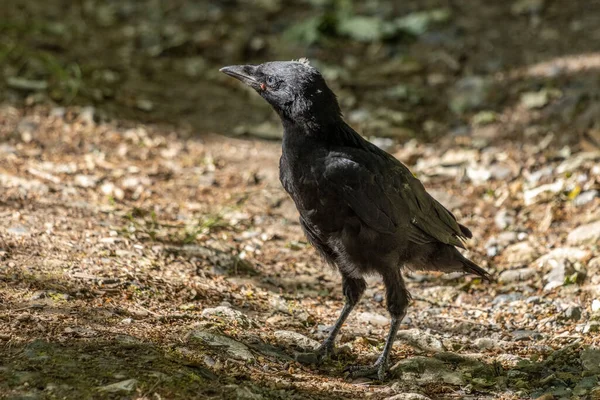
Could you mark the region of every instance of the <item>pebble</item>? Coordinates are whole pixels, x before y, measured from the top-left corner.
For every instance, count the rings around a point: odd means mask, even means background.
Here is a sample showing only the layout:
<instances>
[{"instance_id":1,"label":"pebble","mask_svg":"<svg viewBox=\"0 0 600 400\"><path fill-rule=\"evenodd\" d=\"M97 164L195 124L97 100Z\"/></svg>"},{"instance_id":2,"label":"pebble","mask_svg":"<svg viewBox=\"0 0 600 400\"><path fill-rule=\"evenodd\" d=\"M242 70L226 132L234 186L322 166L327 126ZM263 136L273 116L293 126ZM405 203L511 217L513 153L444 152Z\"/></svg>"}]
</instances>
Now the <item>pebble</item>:
<instances>
[{"instance_id":1,"label":"pebble","mask_svg":"<svg viewBox=\"0 0 600 400\"><path fill-rule=\"evenodd\" d=\"M209 345L209 346L224 350L231 358L247 361L254 360L254 357L246 345L235 340L227 336L202 330L194 330L188 336L188 340L199 340Z\"/></svg>"},{"instance_id":2,"label":"pebble","mask_svg":"<svg viewBox=\"0 0 600 400\"><path fill-rule=\"evenodd\" d=\"M592 301L591 308L592 312L599 312L600 310L600 301L599 299L595 299Z\"/></svg>"},{"instance_id":3,"label":"pebble","mask_svg":"<svg viewBox=\"0 0 600 400\"><path fill-rule=\"evenodd\" d=\"M584 206L585 205L593 201L596 197L600 197L600 192L597 190L589 190L591 191L586 191L581 193L573 200L573 204L578 207Z\"/></svg>"},{"instance_id":4,"label":"pebble","mask_svg":"<svg viewBox=\"0 0 600 400\"><path fill-rule=\"evenodd\" d=\"M510 211L506 209L502 209L497 213L496 214L494 218L494 222L497 228L502 230L505 229L511 225L514 224L515 220L514 211Z\"/></svg>"},{"instance_id":5,"label":"pebble","mask_svg":"<svg viewBox=\"0 0 600 400\"><path fill-rule=\"evenodd\" d=\"M582 225L570 232L567 238L567 243L574 245L580 245L589 243L591 244L600 242L600 220L588 224Z\"/></svg>"},{"instance_id":6,"label":"pebble","mask_svg":"<svg viewBox=\"0 0 600 400\"><path fill-rule=\"evenodd\" d=\"M114 393L119 392L130 392L134 390L137 385L138 380L134 379L128 379L122 381L104 386L98 388L99 391L104 392Z\"/></svg>"},{"instance_id":7,"label":"pebble","mask_svg":"<svg viewBox=\"0 0 600 400\"><path fill-rule=\"evenodd\" d=\"M538 270L534 268L519 268L519 269L503 271L499 276L499 282L504 283L509 283L523 281L530 279L534 277L538 274Z\"/></svg>"},{"instance_id":8,"label":"pebble","mask_svg":"<svg viewBox=\"0 0 600 400\"><path fill-rule=\"evenodd\" d=\"M600 322L594 321L589 321L584 327L582 331L584 333L595 333L600 331Z\"/></svg>"},{"instance_id":9,"label":"pebble","mask_svg":"<svg viewBox=\"0 0 600 400\"><path fill-rule=\"evenodd\" d=\"M314 350L320 346L320 343L299 333L291 331L280 330L273 333L277 341L281 344L287 346L291 346L300 348L306 350Z\"/></svg>"},{"instance_id":10,"label":"pebble","mask_svg":"<svg viewBox=\"0 0 600 400\"><path fill-rule=\"evenodd\" d=\"M513 339L516 341L521 341L525 340L538 339L542 338L542 336L540 332L529 330L516 330L512 332Z\"/></svg>"},{"instance_id":11,"label":"pebble","mask_svg":"<svg viewBox=\"0 0 600 400\"><path fill-rule=\"evenodd\" d=\"M412 346L419 348L426 351L437 352L441 352L446 350L441 340L433 335L427 332L417 328L413 328L415 329L403 330L398 331L396 338L408 342Z\"/></svg>"},{"instance_id":12,"label":"pebble","mask_svg":"<svg viewBox=\"0 0 600 400\"><path fill-rule=\"evenodd\" d=\"M358 314L357 313L357 318L360 322L373 325L379 327L385 326L389 324L389 319L381 314L369 312L363 312Z\"/></svg>"},{"instance_id":13,"label":"pebble","mask_svg":"<svg viewBox=\"0 0 600 400\"><path fill-rule=\"evenodd\" d=\"M516 243L509 246L502 253L508 263L513 265L515 264L524 265L529 263L533 261L537 258L538 254L531 244L527 242L519 242L521 243Z\"/></svg>"},{"instance_id":14,"label":"pebble","mask_svg":"<svg viewBox=\"0 0 600 400\"><path fill-rule=\"evenodd\" d=\"M248 327L252 325L252 321L245 315L241 312L233 309L227 306L219 306L214 308L207 308L203 310L201 314L203 318L215 318L225 320L231 323L234 322L243 326Z\"/></svg>"},{"instance_id":15,"label":"pebble","mask_svg":"<svg viewBox=\"0 0 600 400\"><path fill-rule=\"evenodd\" d=\"M570 306L565 310L564 315L566 319L570 320L577 321L581 319L582 313L582 308L578 306Z\"/></svg>"},{"instance_id":16,"label":"pebble","mask_svg":"<svg viewBox=\"0 0 600 400\"><path fill-rule=\"evenodd\" d=\"M384 400L432 400L428 397L417 393L402 393L389 397L388 397Z\"/></svg>"}]
</instances>

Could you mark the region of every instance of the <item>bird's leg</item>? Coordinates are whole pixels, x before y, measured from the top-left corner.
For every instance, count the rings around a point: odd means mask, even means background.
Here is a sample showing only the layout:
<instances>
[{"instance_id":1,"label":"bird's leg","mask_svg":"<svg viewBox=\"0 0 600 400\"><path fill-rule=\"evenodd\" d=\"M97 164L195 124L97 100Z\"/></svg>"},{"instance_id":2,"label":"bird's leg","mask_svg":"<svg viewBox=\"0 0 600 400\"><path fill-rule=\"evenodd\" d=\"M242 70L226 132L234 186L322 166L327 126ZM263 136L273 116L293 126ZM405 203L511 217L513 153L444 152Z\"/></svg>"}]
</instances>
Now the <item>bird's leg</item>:
<instances>
[{"instance_id":1,"label":"bird's leg","mask_svg":"<svg viewBox=\"0 0 600 400\"><path fill-rule=\"evenodd\" d=\"M342 281L345 304L334 326L332 327L328 336L322 344L317 350L319 361L332 355L334 350L334 341L343 324L353 309L360 299L366 288L366 283L364 279L360 278L352 278L344 275Z\"/></svg>"},{"instance_id":2,"label":"bird's leg","mask_svg":"<svg viewBox=\"0 0 600 400\"><path fill-rule=\"evenodd\" d=\"M389 356L400 324L405 314L410 299L410 295L405 287L403 279L399 271L391 271L390 273L383 276L386 289L386 296L387 308L391 316L391 324L383 351L376 361L372 366L349 367L350 377L375 376L381 380L385 379L389 366Z\"/></svg>"}]
</instances>

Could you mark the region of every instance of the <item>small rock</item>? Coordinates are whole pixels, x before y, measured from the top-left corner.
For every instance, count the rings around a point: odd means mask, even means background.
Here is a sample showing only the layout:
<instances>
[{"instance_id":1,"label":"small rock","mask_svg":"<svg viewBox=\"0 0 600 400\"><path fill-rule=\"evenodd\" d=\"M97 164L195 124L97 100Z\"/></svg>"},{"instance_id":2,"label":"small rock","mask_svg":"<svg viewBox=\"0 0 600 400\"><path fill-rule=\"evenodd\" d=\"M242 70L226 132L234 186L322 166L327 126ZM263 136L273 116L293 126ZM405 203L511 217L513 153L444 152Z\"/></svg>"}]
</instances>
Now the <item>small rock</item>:
<instances>
[{"instance_id":1,"label":"small rock","mask_svg":"<svg viewBox=\"0 0 600 400\"><path fill-rule=\"evenodd\" d=\"M596 371L600 372L600 349L591 347L581 351L580 355L580 359L583 367L587 370L592 371Z\"/></svg>"},{"instance_id":2,"label":"small rock","mask_svg":"<svg viewBox=\"0 0 600 400\"><path fill-rule=\"evenodd\" d=\"M595 313L600 311L600 300L596 299L595 298L592 302L591 307L592 312L594 312Z\"/></svg>"},{"instance_id":3,"label":"small rock","mask_svg":"<svg viewBox=\"0 0 600 400\"><path fill-rule=\"evenodd\" d=\"M7 230L7 232L14 235L19 236L25 235L29 233L29 229L26 227L22 225L14 225L16 226L9 227Z\"/></svg>"},{"instance_id":4,"label":"small rock","mask_svg":"<svg viewBox=\"0 0 600 400\"><path fill-rule=\"evenodd\" d=\"M534 339L538 339L542 338L542 336L540 332L529 330L516 330L512 332L513 338L516 341L529 340Z\"/></svg>"},{"instance_id":5,"label":"small rock","mask_svg":"<svg viewBox=\"0 0 600 400\"><path fill-rule=\"evenodd\" d=\"M246 345L235 340L227 336L210 332L198 330L194 330L188 336L188 340L200 340L215 348L225 348L225 350L232 358L247 361L254 360L254 357Z\"/></svg>"},{"instance_id":6,"label":"small rock","mask_svg":"<svg viewBox=\"0 0 600 400\"><path fill-rule=\"evenodd\" d=\"M600 242L600 220L591 223L580 226L570 232L567 238L567 243L574 245L580 245L590 243L596 243Z\"/></svg>"},{"instance_id":7,"label":"small rock","mask_svg":"<svg viewBox=\"0 0 600 400\"><path fill-rule=\"evenodd\" d=\"M514 211L510 211L506 209L502 209L495 215L494 220L495 225L500 229L503 230L510 226L510 225L514 224L515 220Z\"/></svg>"},{"instance_id":8,"label":"small rock","mask_svg":"<svg viewBox=\"0 0 600 400\"><path fill-rule=\"evenodd\" d=\"M442 382L453 385L464 385L464 377L460 372L452 371L443 361L433 358L417 356L404 359L400 361L390 369L392 373L402 372L402 380L413 380L421 385L428 384L438 384Z\"/></svg>"},{"instance_id":9,"label":"small rock","mask_svg":"<svg viewBox=\"0 0 600 400\"><path fill-rule=\"evenodd\" d=\"M138 381L135 379L130 379L122 381L116 383L104 386L98 388L99 391L104 392L114 393L123 391L124 392L130 392L134 390L136 386Z\"/></svg>"},{"instance_id":10,"label":"small rock","mask_svg":"<svg viewBox=\"0 0 600 400\"><path fill-rule=\"evenodd\" d=\"M429 333L417 328L406 330L400 330L397 334L397 338L405 341L410 345L426 351L437 352L441 352L446 350L441 340Z\"/></svg>"},{"instance_id":11,"label":"small rock","mask_svg":"<svg viewBox=\"0 0 600 400\"><path fill-rule=\"evenodd\" d=\"M416 393L401 393L387 398L384 400L431 400L430 398L420 394Z\"/></svg>"},{"instance_id":12,"label":"small rock","mask_svg":"<svg viewBox=\"0 0 600 400\"><path fill-rule=\"evenodd\" d=\"M537 259L534 264L542 268L555 266L557 261L567 261L573 263L577 261L581 261L589 256L589 252L575 247L564 247L562 248L557 248L542 256Z\"/></svg>"},{"instance_id":13,"label":"small rock","mask_svg":"<svg viewBox=\"0 0 600 400\"><path fill-rule=\"evenodd\" d=\"M94 121L96 110L95 112L95 108L91 106L86 106L88 107L83 107L80 111L78 117L78 119L85 123L89 125L94 125L95 123L95 119Z\"/></svg>"},{"instance_id":14,"label":"small rock","mask_svg":"<svg viewBox=\"0 0 600 400\"><path fill-rule=\"evenodd\" d=\"M381 327L389 324L389 319L381 314L369 312L362 312L357 315L357 319L361 322L375 326Z\"/></svg>"},{"instance_id":15,"label":"small rock","mask_svg":"<svg viewBox=\"0 0 600 400\"><path fill-rule=\"evenodd\" d=\"M96 184L98 180L95 176L79 174L74 177L74 183L75 185L80 187L87 188L94 187Z\"/></svg>"},{"instance_id":16,"label":"small rock","mask_svg":"<svg viewBox=\"0 0 600 400\"><path fill-rule=\"evenodd\" d=\"M297 332L281 330L273 333L278 342L286 346L297 347L304 350L314 350L320 346L320 343Z\"/></svg>"},{"instance_id":17,"label":"small rock","mask_svg":"<svg viewBox=\"0 0 600 400\"><path fill-rule=\"evenodd\" d=\"M490 179L492 175L489 169L482 167L468 167L466 170L466 174L469 179L476 185L480 185L486 182Z\"/></svg>"},{"instance_id":18,"label":"small rock","mask_svg":"<svg viewBox=\"0 0 600 400\"><path fill-rule=\"evenodd\" d=\"M507 342L494 339L487 337L483 338L478 338L474 341L474 345L478 348L482 350L486 350L490 349L501 348L507 344Z\"/></svg>"},{"instance_id":19,"label":"small rock","mask_svg":"<svg viewBox=\"0 0 600 400\"><path fill-rule=\"evenodd\" d=\"M513 169L508 166L508 165L500 163L495 163L490 166L489 169L492 178L496 180L505 181L510 179L513 175Z\"/></svg>"},{"instance_id":20,"label":"small rock","mask_svg":"<svg viewBox=\"0 0 600 400\"><path fill-rule=\"evenodd\" d=\"M501 294L496 296L492 301L492 305L500 305L505 303L509 303L521 300L523 296L519 293L511 293L509 294Z\"/></svg>"},{"instance_id":21,"label":"small rock","mask_svg":"<svg viewBox=\"0 0 600 400\"><path fill-rule=\"evenodd\" d=\"M566 319L576 321L580 320L582 315L582 311L581 307L577 306L570 306L565 310L564 315Z\"/></svg>"},{"instance_id":22,"label":"small rock","mask_svg":"<svg viewBox=\"0 0 600 400\"><path fill-rule=\"evenodd\" d=\"M226 306L220 306L213 308L207 308L202 311L202 317L207 318L216 318L225 320L231 323L236 323L244 327L249 327L253 325L251 320L245 315L241 312Z\"/></svg>"},{"instance_id":23,"label":"small rock","mask_svg":"<svg viewBox=\"0 0 600 400\"><path fill-rule=\"evenodd\" d=\"M526 190L524 193L524 202L526 206L535 204L540 201L543 195L551 194L550 195L558 193L562 191L565 185L564 180L560 179L553 183L542 185L532 189Z\"/></svg>"},{"instance_id":24,"label":"small rock","mask_svg":"<svg viewBox=\"0 0 600 400\"><path fill-rule=\"evenodd\" d=\"M538 254L532 246L527 242L523 242L519 243L516 243L509 246L502 253L508 263L512 265L518 264L519 265L525 265L533 261L537 258Z\"/></svg>"},{"instance_id":25,"label":"small rock","mask_svg":"<svg viewBox=\"0 0 600 400\"><path fill-rule=\"evenodd\" d=\"M537 109L541 108L545 106L549 103L550 99L550 92L546 90L542 90L537 92L527 92L522 94L520 101L523 106L528 109Z\"/></svg>"},{"instance_id":26,"label":"small rock","mask_svg":"<svg viewBox=\"0 0 600 400\"><path fill-rule=\"evenodd\" d=\"M544 278L547 283L544 288L544 290L551 290L566 284L570 284L580 282L586 273L582 268L581 263L573 263L567 260L562 260L550 260L549 263L552 267L551 271L547 274Z\"/></svg>"},{"instance_id":27,"label":"small rock","mask_svg":"<svg viewBox=\"0 0 600 400\"><path fill-rule=\"evenodd\" d=\"M140 110L145 112L149 112L153 110L154 108L154 103L147 99L137 99L136 102L136 107Z\"/></svg>"},{"instance_id":28,"label":"small rock","mask_svg":"<svg viewBox=\"0 0 600 400\"><path fill-rule=\"evenodd\" d=\"M590 190L581 193L573 200L573 204L578 207L584 206L585 205L593 201L596 197L600 197L600 192L597 190Z\"/></svg>"},{"instance_id":29,"label":"small rock","mask_svg":"<svg viewBox=\"0 0 600 400\"><path fill-rule=\"evenodd\" d=\"M538 271L534 268L519 268L519 269L503 271L499 276L499 282L504 283L510 283L514 282L525 281L534 277L538 275Z\"/></svg>"},{"instance_id":30,"label":"small rock","mask_svg":"<svg viewBox=\"0 0 600 400\"><path fill-rule=\"evenodd\" d=\"M600 322L594 321L589 321L584 327L582 332L585 333L595 333L600 331Z\"/></svg>"}]
</instances>

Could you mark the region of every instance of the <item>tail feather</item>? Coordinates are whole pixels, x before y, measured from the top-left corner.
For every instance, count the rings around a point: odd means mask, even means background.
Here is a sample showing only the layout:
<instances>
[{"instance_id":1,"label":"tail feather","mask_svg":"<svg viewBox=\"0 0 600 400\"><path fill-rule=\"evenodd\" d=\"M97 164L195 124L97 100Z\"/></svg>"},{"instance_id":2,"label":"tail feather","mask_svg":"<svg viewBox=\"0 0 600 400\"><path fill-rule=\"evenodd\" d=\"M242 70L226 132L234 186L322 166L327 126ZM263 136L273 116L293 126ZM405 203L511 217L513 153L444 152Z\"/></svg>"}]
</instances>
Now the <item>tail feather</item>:
<instances>
[{"instance_id":1,"label":"tail feather","mask_svg":"<svg viewBox=\"0 0 600 400\"><path fill-rule=\"evenodd\" d=\"M461 255L461 262L463 266L464 271L470 273L477 275L481 277L490 283L492 280L491 275L485 270L472 261L468 259Z\"/></svg>"},{"instance_id":2,"label":"tail feather","mask_svg":"<svg viewBox=\"0 0 600 400\"><path fill-rule=\"evenodd\" d=\"M473 236L472 232L466 227L464 225L460 224L459 223L459 227L463 235L467 238L472 238Z\"/></svg>"}]
</instances>

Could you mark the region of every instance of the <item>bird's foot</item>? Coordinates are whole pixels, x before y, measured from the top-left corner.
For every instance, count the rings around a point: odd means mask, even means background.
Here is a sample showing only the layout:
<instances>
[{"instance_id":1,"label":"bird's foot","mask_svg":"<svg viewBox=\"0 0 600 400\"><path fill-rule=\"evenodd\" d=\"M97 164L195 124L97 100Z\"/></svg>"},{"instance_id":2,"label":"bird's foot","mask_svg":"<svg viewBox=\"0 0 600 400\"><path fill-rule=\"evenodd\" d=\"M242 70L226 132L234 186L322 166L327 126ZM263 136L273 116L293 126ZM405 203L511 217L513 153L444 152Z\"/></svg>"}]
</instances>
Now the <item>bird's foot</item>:
<instances>
[{"instance_id":1,"label":"bird's foot","mask_svg":"<svg viewBox=\"0 0 600 400\"><path fill-rule=\"evenodd\" d=\"M335 349L333 342L325 341L324 343L312 352L300 353L296 355L296 360L301 363L306 364L320 364L334 355Z\"/></svg>"},{"instance_id":2,"label":"bird's foot","mask_svg":"<svg viewBox=\"0 0 600 400\"><path fill-rule=\"evenodd\" d=\"M352 379L362 377L371 377L379 379L380 381L384 381L388 374L389 366L387 360L378 359L372 366L356 366L347 368L348 377Z\"/></svg>"}]
</instances>

